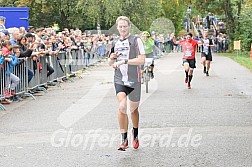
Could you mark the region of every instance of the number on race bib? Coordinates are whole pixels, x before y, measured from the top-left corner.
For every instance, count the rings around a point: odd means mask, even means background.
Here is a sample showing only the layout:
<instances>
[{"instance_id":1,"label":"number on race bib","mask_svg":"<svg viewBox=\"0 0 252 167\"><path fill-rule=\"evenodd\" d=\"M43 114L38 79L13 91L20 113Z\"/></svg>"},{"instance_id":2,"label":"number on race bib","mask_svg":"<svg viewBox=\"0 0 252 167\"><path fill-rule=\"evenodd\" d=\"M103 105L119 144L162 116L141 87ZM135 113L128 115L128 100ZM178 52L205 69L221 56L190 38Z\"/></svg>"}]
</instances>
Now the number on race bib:
<instances>
[{"instance_id":1,"label":"number on race bib","mask_svg":"<svg viewBox=\"0 0 252 167\"><path fill-rule=\"evenodd\" d=\"M185 56L189 57L192 56L192 52L190 51L186 51L185 54Z\"/></svg>"}]
</instances>

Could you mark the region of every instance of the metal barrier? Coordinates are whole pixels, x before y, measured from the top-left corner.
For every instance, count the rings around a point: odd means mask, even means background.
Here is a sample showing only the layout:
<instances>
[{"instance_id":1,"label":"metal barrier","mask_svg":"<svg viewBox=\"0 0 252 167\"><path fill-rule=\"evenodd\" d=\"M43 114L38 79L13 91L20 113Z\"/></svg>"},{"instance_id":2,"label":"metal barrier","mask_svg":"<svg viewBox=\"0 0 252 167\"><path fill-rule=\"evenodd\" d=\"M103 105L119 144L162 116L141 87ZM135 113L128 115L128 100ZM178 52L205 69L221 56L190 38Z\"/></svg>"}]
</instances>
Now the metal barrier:
<instances>
[{"instance_id":1,"label":"metal barrier","mask_svg":"<svg viewBox=\"0 0 252 167\"><path fill-rule=\"evenodd\" d=\"M27 62L26 60L28 59L19 59L19 64L15 66L13 70L13 74L17 76L19 79L20 80L19 83L15 89L16 94L21 95L27 97L32 97L35 101L35 97L32 94L28 93L28 69Z\"/></svg>"},{"instance_id":2,"label":"metal barrier","mask_svg":"<svg viewBox=\"0 0 252 167\"><path fill-rule=\"evenodd\" d=\"M48 64L54 71L48 78L48 82L51 82L58 81L57 71L56 70L58 66L57 65L57 56L55 55L50 55L52 56L48 56L47 59Z\"/></svg>"},{"instance_id":3,"label":"metal barrier","mask_svg":"<svg viewBox=\"0 0 252 167\"><path fill-rule=\"evenodd\" d=\"M56 70L56 78L59 79L63 79L66 75L66 71L64 67L65 57L65 52L61 52L57 55L53 57L56 58L55 68Z\"/></svg>"},{"instance_id":4,"label":"metal barrier","mask_svg":"<svg viewBox=\"0 0 252 167\"><path fill-rule=\"evenodd\" d=\"M5 82L3 81L5 81L4 68L0 66L0 101L1 101L5 100L4 93L4 86ZM0 109L2 110L6 110L6 109L0 102Z\"/></svg>"},{"instance_id":5,"label":"metal barrier","mask_svg":"<svg viewBox=\"0 0 252 167\"><path fill-rule=\"evenodd\" d=\"M15 96L32 97L34 100L35 98L32 94L28 93L27 89L28 83L28 71L26 59L19 59L19 61L17 65L13 67L11 67L9 66L11 65L7 62L5 63L3 68L0 68L0 76L1 80L0 91L0 100L2 101L6 101L4 100L9 99ZM1 103L0 108L0 109L5 110L6 110L4 106ZM11 68L11 71L10 72L10 68Z\"/></svg>"},{"instance_id":6,"label":"metal barrier","mask_svg":"<svg viewBox=\"0 0 252 167\"><path fill-rule=\"evenodd\" d=\"M44 65L41 63L45 63L45 58L44 58L42 55L37 58L28 59L28 69L32 69L34 74L33 78L32 79L29 83L27 89L28 90L32 90L48 92L47 91L43 86L47 83L42 83L43 78L45 78L45 71L47 71L46 68L45 64Z\"/></svg>"},{"instance_id":7,"label":"metal barrier","mask_svg":"<svg viewBox=\"0 0 252 167\"><path fill-rule=\"evenodd\" d=\"M71 75L82 77L80 76L86 67L97 65L103 57L98 55L95 49L88 53L82 49L77 50L69 50L65 52L60 52L59 54L55 55L48 56L44 55L39 55L38 57L34 57L25 59L19 59L20 61L13 69L11 76L6 74L9 67L9 65L6 61L3 68L0 67L0 101L6 100L10 97L6 96L11 92L10 88L13 83L16 85L14 91L16 95L24 97L32 97L35 101L35 97L29 92L34 91L42 91L47 92L46 87L50 82L54 82L59 83L58 81L62 79L66 79L72 81ZM33 73L33 77L28 84L28 77L29 73L28 70L31 70ZM5 111L6 109L0 102L0 109ZM51 69L51 76L50 74Z\"/></svg>"}]
</instances>

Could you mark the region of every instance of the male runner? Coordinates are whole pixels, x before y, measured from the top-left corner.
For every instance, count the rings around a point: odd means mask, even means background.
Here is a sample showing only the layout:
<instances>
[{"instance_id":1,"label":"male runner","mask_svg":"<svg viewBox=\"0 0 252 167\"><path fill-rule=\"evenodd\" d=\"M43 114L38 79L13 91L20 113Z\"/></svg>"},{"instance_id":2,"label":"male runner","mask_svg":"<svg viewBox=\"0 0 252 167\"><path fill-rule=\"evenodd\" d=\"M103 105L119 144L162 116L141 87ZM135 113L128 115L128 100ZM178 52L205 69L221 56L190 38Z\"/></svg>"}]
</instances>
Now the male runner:
<instances>
[{"instance_id":1,"label":"male runner","mask_svg":"<svg viewBox=\"0 0 252 167\"><path fill-rule=\"evenodd\" d=\"M178 41L173 42L177 44L179 44L180 43L182 47L184 52L183 57L183 64L186 76L185 79L185 83L187 83L188 90L189 89L191 89L191 83L193 76L193 71L195 67L196 69L196 61L195 56L196 48L198 43L199 42L193 39L192 40L192 35L193 34L189 33L186 35L186 39Z\"/></svg>"},{"instance_id":2,"label":"male runner","mask_svg":"<svg viewBox=\"0 0 252 167\"><path fill-rule=\"evenodd\" d=\"M131 113L131 118L133 126L132 133L132 145L136 150L139 146L138 135L139 117L139 113L138 108L140 103L141 89L141 76L140 65L143 65L145 61L145 56L144 47L141 39L130 35L129 31L131 26L129 18L125 16L121 16L116 19L117 29L119 32L120 36L119 40L116 41L112 47L109 61L109 65L113 66L115 70L114 81L115 88L118 101L118 119L121 133L122 137L122 143L119 145L118 150L125 151L128 146L128 134L127 136L128 128L127 101L127 95L129 99L129 109Z\"/></svg>"},{"instance_id":3,"label":"male runner","mask_svg":"<svg viewBox=\"0 0 252 167\"><path fill-rule=\"evenodd\" d=\"M204 33L204 37L205 38L201 39L202 45L202 54L201 52L202 63L204 68L203 72L207 75L205 76L209 76L210 62L211 64L212 58L211 48L215 46L214 45L212 39L209 39L208 32L208 30L205 30Z\"/></svg>"}]
</instances>

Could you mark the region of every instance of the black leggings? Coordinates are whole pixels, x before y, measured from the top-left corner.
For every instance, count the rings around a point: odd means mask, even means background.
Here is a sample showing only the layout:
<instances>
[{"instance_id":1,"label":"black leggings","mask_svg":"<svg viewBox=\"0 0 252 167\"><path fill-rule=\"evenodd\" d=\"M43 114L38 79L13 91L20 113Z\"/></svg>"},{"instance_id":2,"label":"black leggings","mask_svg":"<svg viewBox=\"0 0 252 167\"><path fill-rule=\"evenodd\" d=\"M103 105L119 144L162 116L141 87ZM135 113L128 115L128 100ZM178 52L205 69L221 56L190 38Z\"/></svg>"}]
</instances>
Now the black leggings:
<instances>
[{"instance_id":1,"label":"black leggings","mask_svg":"<svg viewBox=\"0 0 252 167\"><path fill-rule=\"evenodd\" d=\"M54 69L47 63L47 77L49 77L53 72L54 74Z\"/></svg>"}]
</instances>

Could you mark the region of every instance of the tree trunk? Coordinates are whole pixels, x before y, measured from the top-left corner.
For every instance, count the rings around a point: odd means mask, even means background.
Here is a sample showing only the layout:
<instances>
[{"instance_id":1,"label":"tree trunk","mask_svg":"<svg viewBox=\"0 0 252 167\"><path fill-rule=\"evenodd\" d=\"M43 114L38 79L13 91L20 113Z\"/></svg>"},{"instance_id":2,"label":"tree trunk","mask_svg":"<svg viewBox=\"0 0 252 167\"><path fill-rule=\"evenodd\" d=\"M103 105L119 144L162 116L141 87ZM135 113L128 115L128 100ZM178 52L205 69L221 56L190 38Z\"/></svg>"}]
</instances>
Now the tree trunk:
<instances>
[{"instance_id":1,"label":"tree trunk","mask_svg":"<svg viewBox=\"0 0 252 167\"><path fill-rule=\"evenodd\" d=\"M231 44L234 39L235 24L234 17L232 11L232 9L231 0L224 0L224 9L226 18L227 28L227 35L228 35L231 42Z\"/></svg>"}]
</instances>

